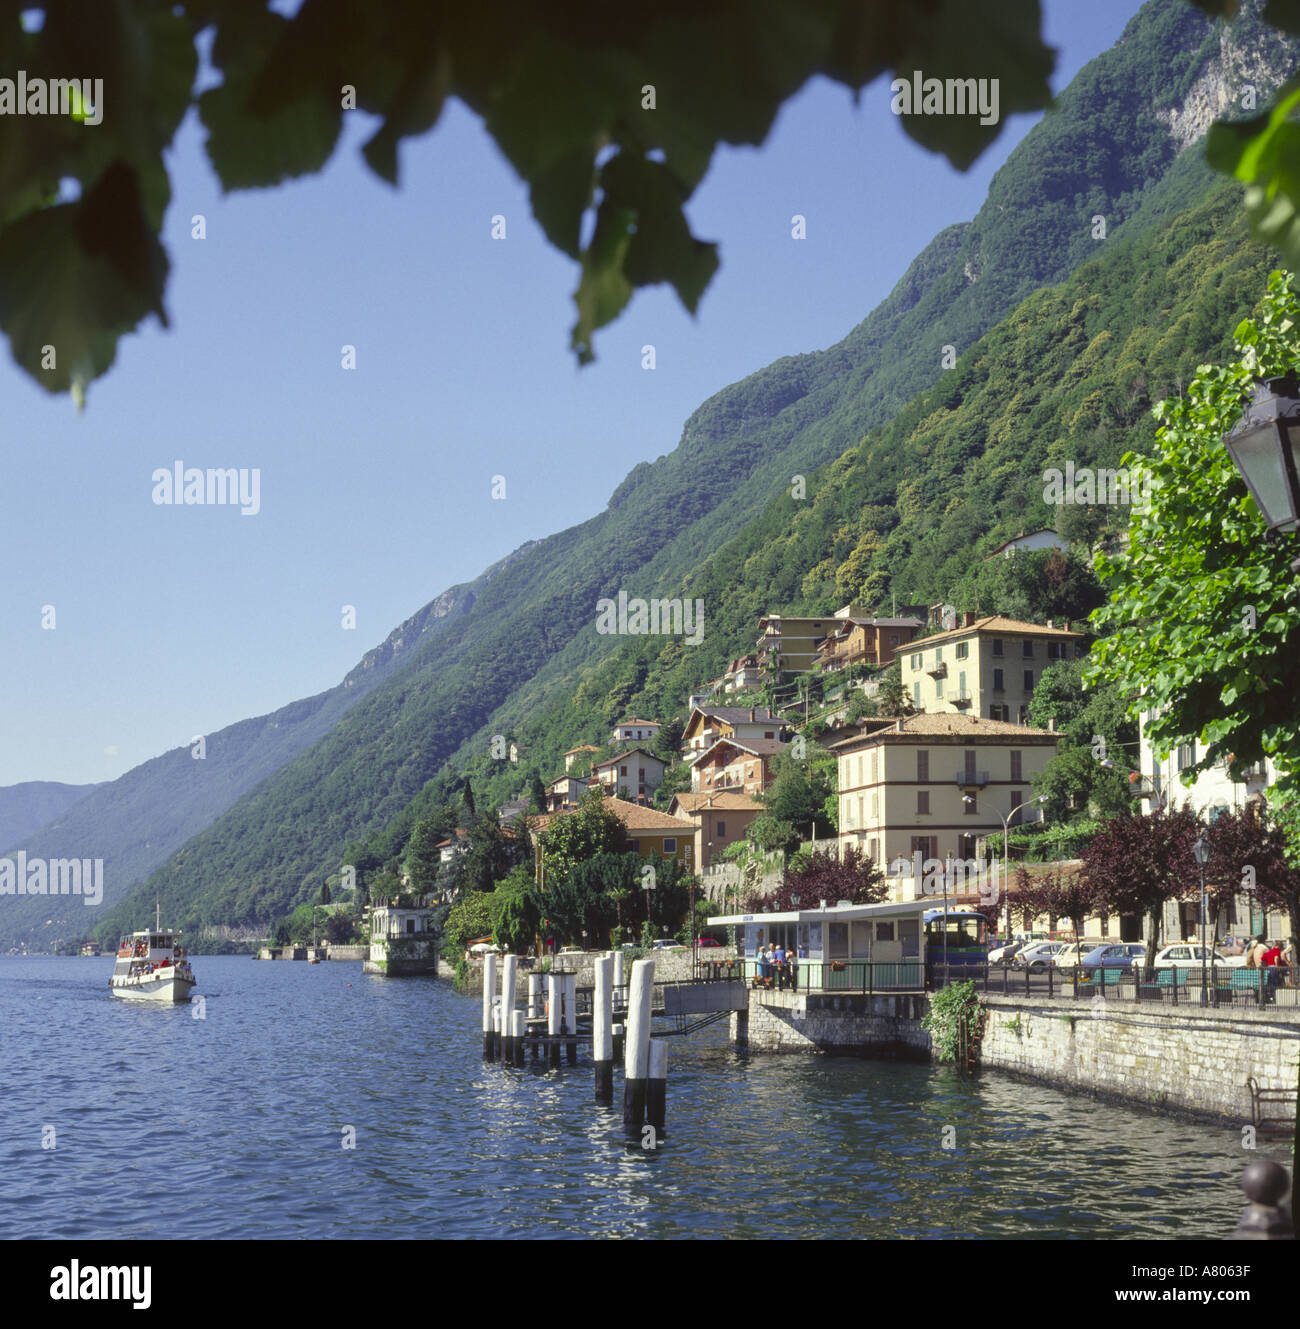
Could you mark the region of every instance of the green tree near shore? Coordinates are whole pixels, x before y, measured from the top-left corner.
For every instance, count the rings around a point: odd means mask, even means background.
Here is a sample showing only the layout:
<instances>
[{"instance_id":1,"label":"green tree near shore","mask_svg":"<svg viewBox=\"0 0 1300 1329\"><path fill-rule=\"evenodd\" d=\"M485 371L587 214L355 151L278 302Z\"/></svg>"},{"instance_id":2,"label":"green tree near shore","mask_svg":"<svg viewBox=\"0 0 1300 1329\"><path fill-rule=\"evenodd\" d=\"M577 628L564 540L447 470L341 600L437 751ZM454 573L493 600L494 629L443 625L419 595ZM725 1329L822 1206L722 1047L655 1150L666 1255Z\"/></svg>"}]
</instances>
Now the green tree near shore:
<instances>
[{"instance_id":1,"label":"green tree near shore","mask_svg":"<svg viewBox=\"0 0 1300 1329\"><path fill-rule=\"evenodd\" d=\"M1235 331L1239 358L1225 366L1202 366L1183 398L1159 403L1154 412L1162 422L1148 456L1125 455L1124 464L1149 476L1154 490L1148 507L1135 506L1125 553L1098 555L1097 566L1111 599L1091 616L1098 627L1111 633L1095 644L1085 679L1108 683L1129 699L1130 715L1148 712L1147 731L1160 757L1179 746L1197 743L1197 761L1182 773L1185 783L1225 758L1234 777L1267 756L1277 764L1281 791L1300 794L1300 620L1300 587L1289 563L1297 551L1295 539L1269 539L1266 525L1222 441L1239 419L1254 382L1300 369L1300 304L1288 273L1273 272L1259 317L1242 321Z\"/></svg>"}]
</instances>

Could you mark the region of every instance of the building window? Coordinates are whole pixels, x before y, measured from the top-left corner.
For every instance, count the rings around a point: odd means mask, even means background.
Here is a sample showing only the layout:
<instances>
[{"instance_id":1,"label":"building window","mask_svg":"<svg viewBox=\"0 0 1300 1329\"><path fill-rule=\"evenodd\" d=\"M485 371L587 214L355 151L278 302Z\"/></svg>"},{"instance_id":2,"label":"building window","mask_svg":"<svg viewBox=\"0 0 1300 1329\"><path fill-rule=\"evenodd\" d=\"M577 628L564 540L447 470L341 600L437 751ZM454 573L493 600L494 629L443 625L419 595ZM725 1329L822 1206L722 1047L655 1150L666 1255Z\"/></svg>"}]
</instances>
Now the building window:
<instances>
[{"instance_id":1,"label":"building window","mask_svg":"<svg viewBox=\"0 0 1300 1329\"><path fill-rule=\"evenodd\" d=\"M976 858L976 844L977 836L973 833L961 833L958 837L958 858L969 860Z\"/></svg>"},{"instance_id":2,"label":"building window","mask_svg":"<svg viewBox=\"0 0 1300 1329\"><path fill-rule=\"evenodd\" d=\"M993 690L996 692L1001 692L1005 690L1004 683L1004 670L996 668L993 671Z\"/></svg>"},{"instance_id":3,"label":"building window","mask_svg":"<svg viewBox=\"0 0 1300 1329\"><path fill-rule=\"evenodd\" d=\"M914 856L919 850L923 859L930 859L936 856L934 852L935 837L927 836L911 836L911 850Z\"/></svg>"},{"instance_id":4,"label":"building window","mask_svg":"<svg viewBox=\"0 0 1300 1329\"><path fill-rule=\"evenodd\" d=\"M1066 643L1058 641L1049 641L1047 647L1048 658L1054 660L1061 660L1066 658Z\"/></svg>"},{"instance_id":5,"label":"building window","mask_svg":"<svg viewBox=\"0 0 1300 1329\"><path fill-rule=\"evenodd\" d=\"M941 678L936 679L936 698L942 699L943 695L943 679Z\"/></svg>"},{"instance_id":6,"label":"building window","mask_svg":"<svg viewBox=\"0 0 1300 1329\"><path fill-rule=\"evenodd\" d=\"M1002 638L994 638L992 641L992 655L995 657L1002 657L1004 654L1004 643Z\"/></svg>"},{"instance_id":7,"label":"building window","mask_svg":"<svg viewBox=\"0 0 1300 1329\"><path fill-rule=\"evenodd\" d=\"M914 681L913 686L913 702L915 706L919 707L921 702L921 686L919 681Z\"/></svg>"},{"instance_id":8,"label":"building window","mask_svg":"<svg viewBox=\"0 0 1300 1329\"><path fill-rule=\"evenodd\" d=\"M666 837L663 841L663 853L666 855L675 854L677 849L677 841L675 837Z\"/></svg>"},{"instance_id":9,"label":"building window","mask_svg":"<svg viewBox=\"0 0 1300 1329\"><path fill-rule=\"evenodd\" d=\"M917 750L917 778L918 782L928 782L929 778L929 754L928 750Z\"/></svg>"},{"instance_id":10,"label":"building window","mask_svg":"<svg viewBox=\"0 0 1300 1329\"><path fill-rule=\"evenodd\" d=\"M1012 750L1010 753L1010 779L1014 781L1019 781L1023 779L1022 768L1022 753L1018 750Z\"/></svg>"},{"instance_id":11,"label":"building window","mask_svg":"<svg viewBox=\"0 0 1300 1329\"><path fill-rule=\"evenodd\" d=\"M1023 687L1025 692L1032 693L1034 686L1034 670L1025 670L1023 676Z\"/></svg>"},{"instance_id":12,"label":"building window","mask_svg":"<svg viewBox=\"0 0 1300 1329\"><path fill-rule=\"evenodd\" d=\"M918 814L930 814L930 792L927 790L917 790L917 806L916 810Z\"/></svg>"},{"instance_id":13,"label":"building window","mask_svg":"<svg viewBox=\"0 0 1300 1329\"><path fill-rule=\"evenodd\" d=\"M1195 743L1179 746L1177 753L1177 766L1180 773L1195 763Z\"/></svg>"},{"instance_id":14,"label":"building window","mask_svg":"<svg viewBox=\"0 0 1300 1329\"><path fill-rule=\"evenodd\" d=\"M965 698L968 696L966 682L966 675L965 671L960 671L958 680L959 686L959 698Z\"/></svg>"},{"instance_id":15,"label":"building window","mask_svg":"<svg viewBox=\"0 0 1300 1329\"><path fill-rule=\"evenodd\" d=\"M631 842L632 850L639 853L641 849L640 840L634 837Z\"/></svg>"},{"instance_id":16,"label":"building window","mask_svg":"<svg viewBox=\"0 0 1300 1329\"><path fill-rule=\"evenodd\" d=\"M966 780L970 783L974 783L976 778L976 761L977 757L976 750L964 750L964 773Z\"/></svg>"},{"instance_id":17,"label":"building window","mask_svg":"<svg viewBox=\"0 0 1300 1329\"><path fill-rule=\"evenodd\" d=\"M878 855L878 840L873 837L868 842L868 855L873 862L877 861Z\"/></svg>"},{"instance_id":18,"label":"building window","mask_svg":"<svg viewBox=\"0 0 1300 1329\"><path fill-rule=\"evenodd\" d=\"M716 836L718 839L722 839L726 838L726 825L725 821L719 820L716 824Z\"/></svg>"},{"instance_id":19,"label":"building window","mask_svg":"<svg viewBox=\"0 0 1300 1329\"><path fill-rule=\"evenodd\" d=\"M1033 658L1034 654L1034 643L1032 639L1025 639L1022 644L1022 654L1024 658Z\"/></svg>"},{"instance_id":20,"label":"building window","mask_svg":"<svg viewBox=\"0 0 1300 1329\"><path fill-rule=\"evenodd\" d=\"M968 658L969 650L969 643L965 642L957 643L955 652L957 660L963 660Z\"/></svg>"},{"instance_id":21,"label":"building window","mask_svg":"<svg viewBox=\"0 0 1300 1329\"><path fill-rule=\"evenodd\" d=\"M1019 806L1024 802L1024 789L1015 789L1011 791L1009 807L1016 810L1011 813L1009 825L1018 826L1022 824L1025 809Z\"/></svg>"},{"instance_id":22,"label":"building window","mask_svg":"<svg viewBox=\"0 0 1300 1329\"><path fill-rule=\"evenodd\" d=\"M913 671L919 671L922 666L922 654L913 654L911 657L911 667Z\"/></svg>"}]
</instances>

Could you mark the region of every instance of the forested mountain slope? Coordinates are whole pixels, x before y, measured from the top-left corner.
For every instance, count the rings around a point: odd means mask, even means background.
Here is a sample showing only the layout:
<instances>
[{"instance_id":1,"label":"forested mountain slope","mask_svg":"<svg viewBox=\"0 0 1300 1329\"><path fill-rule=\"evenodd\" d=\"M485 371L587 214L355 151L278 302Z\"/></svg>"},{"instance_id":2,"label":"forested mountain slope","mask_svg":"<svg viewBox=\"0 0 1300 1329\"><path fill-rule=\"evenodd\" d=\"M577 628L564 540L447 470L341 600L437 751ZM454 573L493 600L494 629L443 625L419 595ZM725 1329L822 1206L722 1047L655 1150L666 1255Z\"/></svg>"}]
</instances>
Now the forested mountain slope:
<instances>
[{"instance_id":1,"label":"forested mountain slope","mask_svg":"<svg viewBox=\"0 0 1300 1329\"><path fill-rule=\"evenodd\" d=\"M971 224L943 232L917 259L888 299L840 343L823 352L787 357L715 395L689 418L674 453L633 470L600 516L522 551L478 593L474 604L313 746L248 794L151 877L107 928L142 910L157 891L192 923L269 920L314 892L339 865L346 844L389 826L448 763L486 752L488 736L568 706L573 726L637 693L636 677L602 693L592 668L619 671L629 648L593 630L598 598L687 586L697 596L707 575L708 636L688 662L680 641L665 648L682 659L659 672L664 706L680 678L708 676L727 654L751 642L755 607L838 590L836 560L855 552L867 594L937 578L925 560L957 560L984 528L967 517L928 543L929 523L948 526L888 447L874 451L861 487L869 504L898 510L824 548L797 517L780 559L768 548L753 552L753 569L716 554L756 519L770 524L790 515L789 476L810 474L882 427L931 383L950 393L957 370L940 377L944 346L954 346L969 368L973 344L1030 293L1059 280L1082 262L1136 242L1206 187L1205 174L1185 148L1186 93L1223 77L1224 51L1248 50L1257 81L1295 54L1257 49L1262 30L1249 14L1228 35L1179 0L1153 0L1131 23L1121 44L1080 72L1053 112L1027 136L992 182L988 202ZM973 434L945 446L954 475L980 451ZM731 594L726 574L739 570L748 577L745 596ZM898 566L880 557L875 541L887 541ZM1095 215L1106 217L1106 240L1095 238Z\"/></svg>"}]
</instances>

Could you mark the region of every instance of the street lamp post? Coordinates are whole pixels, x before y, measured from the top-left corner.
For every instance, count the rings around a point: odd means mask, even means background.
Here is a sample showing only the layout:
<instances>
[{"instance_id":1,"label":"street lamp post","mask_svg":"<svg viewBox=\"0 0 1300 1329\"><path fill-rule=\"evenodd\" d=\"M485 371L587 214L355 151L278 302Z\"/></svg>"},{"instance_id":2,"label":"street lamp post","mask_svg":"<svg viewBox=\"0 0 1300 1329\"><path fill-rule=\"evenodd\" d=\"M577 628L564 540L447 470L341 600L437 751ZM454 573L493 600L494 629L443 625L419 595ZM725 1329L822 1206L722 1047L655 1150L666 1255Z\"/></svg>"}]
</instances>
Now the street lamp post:
<instances>
[{"instance_id":1,"label":"street lamp post","mask_svg":"<svg viewBox=\"0 0 1300 1329\"><path fill-rule=\"evenodd\" d=\"M1253 399L1245 408L1241 419L1224 439L1225 448L1244 479L1269 528L1278 533L1290 533L1300 527L1300 383L1294 372L1255 383ZM1300 556L1292 561L1292 569L1300 573Z\"/></svg>"},{"instance_id":2,"label":"street lamp post","mask_svg":"<svg viewBox=\"0 0 1300 1329\"><path fill-rule=\"evenodd\" d=\"M1210 856L1210 845L1203 832L1193 846L1193 855L1199 867L1200 877L1201 942L1202 964L1201 1005L1208 1005L1208 992L1206 980L1207 956L1205 928L1208 909L1205 879L1205 868Z\"/></svg>"}]
</instances>

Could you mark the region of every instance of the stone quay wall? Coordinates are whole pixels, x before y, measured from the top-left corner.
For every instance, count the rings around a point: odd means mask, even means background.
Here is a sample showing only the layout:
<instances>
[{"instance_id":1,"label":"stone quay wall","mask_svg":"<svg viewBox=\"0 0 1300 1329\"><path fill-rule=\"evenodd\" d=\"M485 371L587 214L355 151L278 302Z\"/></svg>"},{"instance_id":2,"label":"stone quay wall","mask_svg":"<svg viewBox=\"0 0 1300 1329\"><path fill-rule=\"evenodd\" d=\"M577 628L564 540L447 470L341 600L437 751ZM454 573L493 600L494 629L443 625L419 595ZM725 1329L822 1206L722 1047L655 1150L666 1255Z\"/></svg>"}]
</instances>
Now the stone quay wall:
<instances>
[{"instance_id":1,"label":"stone quay wall","mask_svg":"<svg viewBox=\"0 0 1300 1329\"><path fill-rule=\"evenodd\" d=\"M987 1015L980 1056L980 1066L1010 1071L1041 1082L1164 1109L1238 1122L1251 1120L1251 1098L1245 1081L1252 1076L1262 1088L1296 1089L1300 1043L1300 1012L1293 1008L1207 1008L1113 1000L1096 1002L983 994ZM929 1009L924 994L874 995L751 991L748 1011L731 1016L732 1041L757 1053L827 1052L926 1060L932 1055L931 1040L919 1022Z\"/></svg>"}]
</instances>

